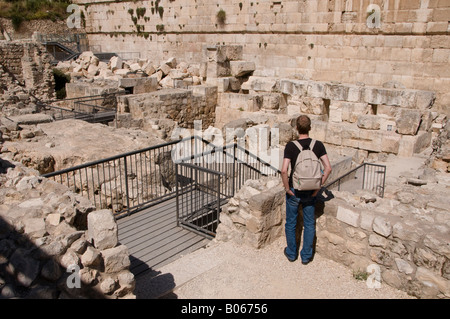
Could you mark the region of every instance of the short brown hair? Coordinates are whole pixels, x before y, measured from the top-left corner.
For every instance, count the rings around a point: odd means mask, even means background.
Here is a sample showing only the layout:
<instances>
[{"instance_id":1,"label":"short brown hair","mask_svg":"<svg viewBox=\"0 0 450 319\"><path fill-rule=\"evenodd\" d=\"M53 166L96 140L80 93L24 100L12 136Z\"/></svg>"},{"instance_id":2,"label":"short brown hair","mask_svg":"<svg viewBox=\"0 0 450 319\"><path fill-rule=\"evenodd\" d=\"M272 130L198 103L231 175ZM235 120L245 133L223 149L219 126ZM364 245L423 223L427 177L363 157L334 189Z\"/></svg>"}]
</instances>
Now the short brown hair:
<instances>
[{"instance_id":1,"label":"short brown hair","mask_svg":"<svg viewBox=\"0 0 450 319\"><path fill-rule=\"evenodd\" d=\"M305 115L300 115L297 119L296 124L297 126L297 130L299 134L308 134L311 129L311 121L309 117Z\"/></svg>"}]
</instances>

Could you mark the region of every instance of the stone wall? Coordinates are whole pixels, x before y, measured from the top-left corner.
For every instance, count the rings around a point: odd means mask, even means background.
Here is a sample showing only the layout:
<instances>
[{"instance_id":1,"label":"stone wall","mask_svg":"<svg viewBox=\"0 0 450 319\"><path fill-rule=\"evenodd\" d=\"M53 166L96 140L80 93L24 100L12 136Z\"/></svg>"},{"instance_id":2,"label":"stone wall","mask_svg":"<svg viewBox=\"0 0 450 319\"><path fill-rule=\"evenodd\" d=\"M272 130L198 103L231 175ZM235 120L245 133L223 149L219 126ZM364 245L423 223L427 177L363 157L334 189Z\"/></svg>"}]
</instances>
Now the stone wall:
<instances>
[{"instance_id":1,"label":"stone wall","mask_svg":"<svg viewBox=\"0 0 450 319\"><path fill-rule=\"evenodd\" d=\"M380 87L375 87L335 82L325 82L300 79L251 76L239 88L247 94L226 92L219 95L219 102L216 111L216 127L226 127L230 120L255 117L257 114L268 119L267 123L286 123L295 128L295 119L301 114L307 114L313 121L311 136L330 145L352 149L362 152L361 156L367 158L369 153L388 153L407 157L422 151L431 145L432 135L438 131L433 125L441 115L432 109L436 99L434 91L427 91L406 89L391 81Z\"/></svg>"},{"instance_id":2,"label":"stone wall","mask_svg":"<svg viewBox=\"0 0 450 319\"><path fill-rule=\"evenodd\" d=\"M335 198L324 203L319 201L316 206L316 241L315 250L318 254L344 264L357 273L369 272L369 266L378 271L373 277L379 276L379 283L389 285L420 298L450 298L450 262L449 233L450 221L447 208L449 203L445 193L445 188L449 180L444 179L439 182L429 182L422 180L421 186L403 185L400 180L384 199L363 191L353 193L333 191ZM229 201L220 214L220 223L217 229L216 241L226 241L233 240L257 248L262 248L284 234L285 212L285 193L280 178L264 178L260 180L248 180L239 192ZM301 232L301 227L296 230Z\"/></svg>"},{"instance_id":3,"label":"stone wall","mask_svg":"<svg viewBox=\"0 0 450 319\"><path fill-rule=\"evenodd\" d=\"M50 63L52 58L46 52L43 46L34 42L26 41L0 41L0 94L3 95L2 100L16 100L9 95L15 95L16 91L23 91L20 93L31 93L35 96L44 100L52 98L54 93L54 79ZM20 88L16 89L17 85Z\"/></svg>"},{"instance_id":4,"label":"stone wall","mask_svg":"<svg viewBox=\"0 0 450 319\"><path fill-rule=\"evenodd\" d=\"M133 119L138 120L143 120L143 126L153 125L149 121L153 123L158 120L162 123L165 120L169 120L181 127L186 128L194 128L194 120L202 120L204 128L213 124L215 119L215 110L217 102L217 87L199 85L190 87L190 89L162 89L154 92L148 93L128 95L118 97L118 109L119 115L130 114Z\"/></svg>"},{"instance_id":5,"label":"stone wall","mask_svg":"<svg viewBox=\"0 0 450 319\"><path fill-rule=\"evenodd\" d=\"M217 234L215 240L220 241L235 241L240 243L244 243L258 249L266 246L281 236L284 232L285 208L285 193L284 188L280 182L281 179L263 178L257 181L255 180L247 180L243 186L221 211L219 219L220 223L216 232Z\"/></svg>"},{"instance_id":6,"label":"stone wall","mask_svg":"<svg viewBox=\"0 0 450 319\"><path fill-rule=\"evenodd\" d=\"M95 210L95 206L88 200L71 192L66 186L40 177L37 171L25 167L19 164L1 160L0 217L0 298L28 298L49 299L62 298L134 298L135 278L128 268L130 264L128 249L118 242L117 225L110 210Z\"/></svg>"},{"instance_id":7,"label":"stone wall","mask_svg":"<svg viewBox=\"0 0 450 319\"><path fill-rule=\"evenodd\" d=\"M379 280L381 284L387 284L419 298L450 298L450 279L449 220L444 192L438 193L441 198L434 197L429 203L435 191L430 188L426 190L421 187L409 186L397 192L394 198L387 199L376 198L376 202L366 202L367 195L359 193L353 195L337 192L333 192L336 198L326 203L323 214L317 218L317 242L316 249L318 253L345 265L356 271L366 271L370 265L375 265L378 270L374 276L380 275Z\"/></svg>"},{"instance_id":8,"label":"stone wall","mask_svg":"<svg viewBox=\"0 0 450 319\"><path fill-rule=\"evenodd\" d=\"M85 13L86 27L90 44L104 52L116 52L120 54L135 54L142 58L152 57L162 61L173 55L189 62L203 62L202 45L219 44L235 44L243 46L243 60L255 62L257 68L254 75L284 77L300 73L315 81L337 81L350 83L363 82L367 85L378 86L392 80L403 83L407 88L437 91L437 106L448 114L446 107L450 101L448 64L450 53L448 19L450 7L447 1L401 0L379 0L375 1L359 0L306 1L288 0L279 1L265 0L250 2L235 0L222 0L214 2L203 0L193 2L189 0L163 1L102 1L92 0L82 7ZM372 13L369 4L379 5L381 25L375 27L366 21ZM221 8L226 14L226 19L222 24L216 16ZM74 1L85 4L85 0Z\"/></svg>"}]
</instances>

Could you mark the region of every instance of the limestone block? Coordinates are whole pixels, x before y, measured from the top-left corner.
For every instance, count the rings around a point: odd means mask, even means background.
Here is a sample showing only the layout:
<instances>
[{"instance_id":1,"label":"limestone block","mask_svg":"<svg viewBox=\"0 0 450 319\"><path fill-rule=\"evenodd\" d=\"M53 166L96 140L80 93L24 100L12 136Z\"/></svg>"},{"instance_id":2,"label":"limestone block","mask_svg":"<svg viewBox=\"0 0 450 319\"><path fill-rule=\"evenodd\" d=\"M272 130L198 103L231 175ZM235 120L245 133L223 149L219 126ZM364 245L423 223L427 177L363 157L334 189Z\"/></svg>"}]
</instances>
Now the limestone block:
<instances>
[{"instance_id":1,"label":"limestone block","mask_svg":"<svg viewBox=\"0 0 450 319\"><path fill-rule=\"evenodd\" d=\"M177 61L175 57L172 57L168 59L165 63L166 64L171 68L176 68L177 66Z\"/></svg>"},{"instance_id":2,"label":"limestone block","mask_svg":"<svg viewBox=\"0 0 450 319\"><path fill-rule=\"evenodd\" d=\"M127 247L124 245L120 245L116 247L103 250L101 252L104 262L104 268L106 273L115 273L127 269L130 265L129 253Z\"/></svg>"},{"instance_id":3,"label":"limestone block","mask_svg":"<svg viewBox=\"0 0 450 319\"><path fill-rule=\"evenodd\" d=\"M294 130L291 125L290 125L286 123L275 123L272 129L272 134L278 134L278 136L279 144L284 145L291 141L295 138L295 134Z\"/></svg>"},{"instance_id":4,"label":"limestone block","mask_svg":"<svg viewBox=\"0 0 450 319\"><path fill-rule=\"evenodd\" d=\"M324 121L322 121L312 120L312 122L310 134L311 137L318 140L325 141L328 128L328 122Z\"/></svg>"},{"instance_id":5,"label":"limestone block","mask_svg":"<svg viewBox=\"0 0 450 319\"><path fill-rule=\"evenodd\" d=\"M98 210L90 213L87 218L88 224L88 238L93 241L94 246L101 250L114 247L116 246L118 242L117 225L114 218L113 213L109 210Z\"/></svg>"},{"instance_id":6,"label":"limestone block","mask_svg":"<svg viewBox=\"0 0 450 319\"><path fill-rule=\"evenodd\" d=\"M372 247L378 247L385 248L387 247L389 242L385 237L372 233L369 237L369 245ZM368 229L368 230L372 231L372 228Z\"/></svg>"},{"instance_id":7,"label":"limestone block","mask_svg":"<svg viewBox=\"0 0 450 319\"><path fill-rule=\"evenodd\" d=\"M325 137L324 141L331 144L340 145L342 144L342 125L340 125L336 123L331 123L331 121L328 125L325 135Z\"/></svg>"},{"instance_id":8,"label":"limestone block","mask_svg":"<svg viewBox=\"0 0 450 319\"><path fill-rule=\"evenodd\" d=\"M149 76L155 73L156 71L156 70L152 64L152 63L148 62L150 63L147 63L142 66L142 70Z\"/></svg>"},{"instance_id":9,"label":"limestone block","mask_svg":"<svg viewBox=\"0 0 450 319\"><path fill-rule=\"evenodd\" d=\"M284 94L299 96L303 96L306 95L307 90L308 86L308 81L304 80L283 79L281 80L280 81L280 92Z\"/></svg>"},{"instance_id":10,"label":"limestone block","mask_svg":"<svg viewBox=\"0 0 450 319\"><path fill-rule=\"evenodd\" d=\"M409 274L413 273L414 269L409 262L406 261L400 258L395 258L395 261L398 271L402 273Z\"/></svg>"},{"instance_id":11,"label":"limestone block","mask_svg":"<svg viewBox=\"0 0 450 319\"><path fill-rule=\"evenodd\" d=\"M358 118L357 122L357 126L362 129L373 130L379 130L380 128L380 122L378 116L368 114L370 115L359 115Z\"/></svg>"},{"instance_id":12,"label":"limestone block","mask_svg":"<svg viewBox=\"0 0 450 319\"><path fill-rule=\"evenodd\" d=\"M387 218L379 216L378 216L374 219L372 227L374 232L385 237L387 237L392 234L392 227L391 223Z\"/></svg>"},{"instance_id":13,"label":"limestone block","mask_svg":"<svg viewBox=\"0 0 450 319\"><path fill-rule=\"evenodd\" d=\"M339 206L337 210L337 213L336 218L341 221L345 223L354 227L358 227L360 216L359 212L354 211L348 208L342 207L344 206Z\"/></svg>"},{"instance_id":14,"label":"limestone block","mask_svg":"<svg viewBox=\"0 0 450 319\"><path fill-rule=\"evenodd\" d=\"M360 133L360 129L359 129L353 125L345 125L342 130L341 137L341 145L350 147L357 148L359 147Z\"/></svg>"},{"instance_id":15,"label":"limestone block","mask_svg":"<svg viewBox=\"0 0 450 319\"><path fill-rule=\"evenodd\" d=\"M300 109L302 113L319 115L323 115L327 113L327 111L324 100L322 98L302 97L301 100Z\"/></svg>"},{"instance_id":16,"label":"limestone block","mask_svg":"<svg viewBox=\"0 0 450 319\"><path fill-rule=\"evenodd\" d=\"M138 78L135 86L134 87L133 93L135 94L139 94L157 91L158 87L158 82L156 78L154 77L148 77L144 78Z\"/></svg>"},{"instance_id":17,"label":"limestone block","mask_svg":"<svg viewBox=\"0 0 450 319\"><path fill-rule=\"evenodd\" d=\"M396 119L397 133L405 135L416 135L418 129L422 118L421 112L417 110L407 109L401 109L398 114Z\"/></svg>"},{"instance_id":18,"label":"limestone block","mask_svg":"<svg viewBox=\"0 0 450 319\"><path fill-rule=\"evenodd\" d=\"M418 267L416 273L416 279L420 281L426 286L432 286L436 288L436 290L440 291L440 292L448 297L450 296L450 281L427 269L422 267Z\"/></svg>"},{"instance_id":19,"label":"limestone block","mask_svg":"<svg viewBox=\"0 0 450 319\"><path fill-rule=\"evenodd\" d=\"M402 92L402 96L400 105L401 107L410 108L416 108L416 90L403 90Z\"/></svg>"},{"instance_id":20,"label":"limestone block","mask_svg":"<svg viewBox=\"0 0 450 319\"><path fill-rule=\"evenodd\" d=\"M360 140L357 146L361 149L370 151L379 152L381 151L382 137L383 132L370 130L360 130Z\"/></svg>"},{"instance_id":21,"label":"limestone block","mask_svg":"<svg viewBox=\"0 0 450 319\"><path fill-rule=\"evenodd\" d=\"M318 98L326 98L327 83L326 82L322 82L310 81L308 84L307 92L307 96L309 97Z\"/></svg>"},{"instance_id":22,"label":"limestone block","mask_svg":"<svg viewBox=\"0 0 450 319\"><path fill-rule=\"evenodd\" d=\"M172 68L167 64L166 63L162 63L159 67L159 70L162 71L163 75L168 75L170 72Z\"/></svg>"},{"instance_id":23,"label":"limestone block","mask_svg":"<svg viewBox=\"0 0 450 319\"><path fill-rule=\"evenodd\" d=\"M340 104L333 101L330 105L329 108L329 121L338 123L342 122L342 109Z\"/></svg>"},{"instance_id":24,"label":"limestone block","mask_svg":"<svg viewBox=\"0 0 450 319\"><path fill-rule=\"evenodd\" d=\"M279 80L276 78L251 76L248 81L243 83L241 87L244 90L251 90L259 92L263 91L264 92L279 92Z\"/></svg>"},{"instance_id":25,"label":"limestone block","mask_svg":"<svg viewBox=\"0 0 450 319\"><path fill-rule=\"evenodd\" d=\"M390 153L397 154L399 150L400 145L401 135L396 134L393 132L385 132L382 136L381 147L381 151L386 153Z\"/></svg>"},{"instance_id":26,"label":"limestone block","mask_svg":"<svg viewBox=\"0 0 450 319\"><path fill-rule=\"evenodd\" d=\"M216 47L215 62L235 61L242 60L243 58L243 46L241 45L220 45Z\"/></svg>"},{"instance_id":27,"label":"limestone block","mask_svg":"<svg viewBox=\"0 0 450 319\"><path fill-rule=\"evenodd\" d=\"M232 61L230 62L231 74L236 77L240 77L246 75L247 75L255 71L256 67L254 62L244 61Z\"/></svg>"},{"instance_id":28,"label":"limestone block","mask_svg":"<svg viewBox=\"0 0 450 319\"><path fill-rule=\"evenodd\" d=\"M341 102L332 102L335 108L336 107L341 109L342 110L341 115L342 121L350 122L351 123L355 123L358 119L358 115L363 115L370 114L371 110L371 107L366 103ZM331 111L331 103L330 105L330 113Z\"/></svg>"},{"instance_id":29,"label":"limestone block","mask_svg":"<svg viewBox=\"0 0 450 319\"><path fill-rule=\"evenodd\" d=\"M123 65L123 60L118 56L112 56L110 60L110 67L113 72L119 69L122 69Z\"/></svg>"},{"instance_id":30,"label":"limestone block","mask_svg":"<svg viewBox=\"0 0 450 319\"><path fill-rule=\"evenodd\" d=\"M141 70L141 65L138 63L133 63L131 64L130 65L130 69L132 72L136 72L140 70Z\"/></svg>"},{"instance_id":31,"label":"limestone block","mask_svg":"<svg viewBox=\"0 0 450 319\"><path fill-rule=\"evenodd\" d=\"M350 102L361 102L362 88L363 87L349 85L348 88L347 97L347 101Z\"/></svg>"},{"instance_id":32,"label":"limestone block","mask_svg":"<svg viewBox=\"0 0 450 319\"><path fill-rule=\"evenodd\" d=\"M277 109L283 108L284 105L283 100L281 94L277 93L270 93L268 94L264 94L260 95L260 98L262 98L262 103L261 108L272 110L279 110Z\"/></svg>"},{"instance_id":33,"label":"limestone block","mask_svg":"<svg viewBox=\"0 0 450 319\"><path fill-rule=\"evenodd\" d=\"M129 69L116 69L114 72L115 75L122 77L126 76L130 71Z\"/></svg>"},{"instance_id":34,"label":"limestone block","mask_svg":"<svg viewBox=\"0 0 450 319\"><path fill-rule=\"evenodd\" d=\"M24 232L29 236L32 238L38 238L43 237L46 233L45 223L44 218L28 218L23 221L24 227Z\"/></svg>"},{"instance_id":35,"label":"limestone block","mask_svg":"<svg viewBox=\"0 0 450 319\"><path fill-rule=\"evenodd\" d=\"M435 102L436 96L434 92L426 91L417 91L416 94L416 106L417 108L422 110L427 109L433 106L434 102Z\"/></svg>"},{"instance_id":36,"label":"limestone block","mask_svg":"<svg viewBox=\"0 0 450 319\"><path fill-rule=\"evenodd\" d=\"M328 99L336 101L343 101L347 100L349 88L348 86L340 84L335 84L331 83L326 85L325 96L326 99Z\"/></svg>"}]
</instances>

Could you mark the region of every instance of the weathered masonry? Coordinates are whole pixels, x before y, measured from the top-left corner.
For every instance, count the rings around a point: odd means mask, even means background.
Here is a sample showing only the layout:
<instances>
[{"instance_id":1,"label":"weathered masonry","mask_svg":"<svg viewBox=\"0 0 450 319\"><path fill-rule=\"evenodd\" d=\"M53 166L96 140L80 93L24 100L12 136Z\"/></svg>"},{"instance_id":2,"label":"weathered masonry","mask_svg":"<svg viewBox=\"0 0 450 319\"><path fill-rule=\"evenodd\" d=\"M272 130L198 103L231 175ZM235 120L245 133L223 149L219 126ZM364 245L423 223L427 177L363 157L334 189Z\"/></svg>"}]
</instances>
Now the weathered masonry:
<instances>
[{"instance_id":1,"label":"weathered masonry","mask_svg":"<svg viewBox=\"0 0 450 319\"><path fill-rule=\"evenodd\" d=\"M362 82L369 86L379 86L388 81L402 82L409 89L435 91L437 95L436 104L443 111L450 101L448 87L450 82L449 61L450 50L449 27L450 3L445 0L379 0L375 1L359 0L306 1L288 0L279 1L265 0L256 1L222 0L213 2L205 0L141 1L76 0L84 13L86 28L90 45L103 52L114 52L124 56L156 59L162 61L173 55L189 62L204 62L203 47L212 43L243 45L244 60L254 62L258 67L254 75L284 77L299 73L312 80L351 83ZM369 17L379 13L379 23L370 23ZM219 20L217 15L220 10L225 13L225 19Z\"/></svg>"}]
</instances>

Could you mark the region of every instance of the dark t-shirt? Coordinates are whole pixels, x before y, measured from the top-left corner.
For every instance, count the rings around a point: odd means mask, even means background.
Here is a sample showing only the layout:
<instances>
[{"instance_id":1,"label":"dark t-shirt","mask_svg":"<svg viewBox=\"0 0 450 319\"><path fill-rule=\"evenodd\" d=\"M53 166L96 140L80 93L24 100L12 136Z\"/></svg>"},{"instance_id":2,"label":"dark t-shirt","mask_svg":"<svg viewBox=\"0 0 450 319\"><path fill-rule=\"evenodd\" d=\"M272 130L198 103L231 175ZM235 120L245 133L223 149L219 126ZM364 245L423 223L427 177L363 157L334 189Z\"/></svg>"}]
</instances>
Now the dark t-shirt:
<instances>
[{"instance_id":1,"label":"dark t-shirt","mask_svg":"<svg viewBox=\"0 0 450 319\"><path fill-rule=\"evenodd\" d=\"M286 146L284 152L284 158L288 158L292 161L290 162L291 166L291 171L289 179L289 185L291 188L293 187L292 180L293 173L296 161L298 156L300 152L299 148L291 141ZM319 159L324 155L327 154L324 144L317 140L312 151L314 152ZM303 149L309 148L309 146L312 140L310 137L305 139L299 139L298 142L302 145Z\"/></svg>"}]
</instances>

